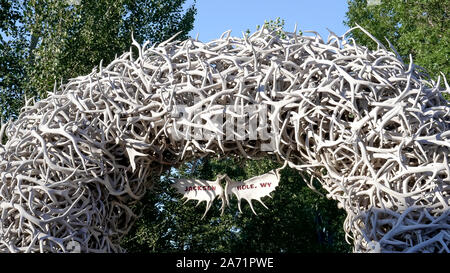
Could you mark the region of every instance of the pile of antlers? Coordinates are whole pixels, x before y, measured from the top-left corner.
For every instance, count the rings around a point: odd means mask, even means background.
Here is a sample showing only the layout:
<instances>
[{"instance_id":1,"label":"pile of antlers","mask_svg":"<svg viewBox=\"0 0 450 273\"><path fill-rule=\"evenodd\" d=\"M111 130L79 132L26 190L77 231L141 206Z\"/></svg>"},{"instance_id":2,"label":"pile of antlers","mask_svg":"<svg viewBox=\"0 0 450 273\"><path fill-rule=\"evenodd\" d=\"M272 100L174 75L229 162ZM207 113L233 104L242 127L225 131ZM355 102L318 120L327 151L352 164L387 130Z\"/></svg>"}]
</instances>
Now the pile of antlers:
<instances>
[{"instance_id":1,"label":"pile of antlers","mask_svg":"<svg viewBox=\"0 0 450 273\"><path fill-rule=\"evenodd\" d=\"M264 28L242 38L230 37L230 32L225 32L219 39L206 43L191 39L181 42L170 39L156 46L137 45L105 67L101 65L89 75L74 78L49 94L47 98L35 103L28 101L17 120L1 127L0 138L6 133L8 141L0 146L0 252L67 252L75 241L82 252L121 252L120 240L129 230L136 217L129 206L144 195L163 171L187 161L210 155L243 157L250 159L273 155L309 178L319 180L328 193L348 214L344 226L348 239L352 239L355 252L381 251L388 252L449 252L450 233L449 216L450 174L449 160L450 138L450 108L442 93L450 91L447 81L433 81L411 61L407 66L398 55L378 42L378 49L373 51L357 44L345 34L340 37L331 32L326 43L319 35L305 36ZM259 114L256 131L266 130L271 137L250 137L253 113ZM222 113L232 117L221 123L215 118ZM243 113L247 106L252 106L255 112Z\"/></svg>"}]
</instances>

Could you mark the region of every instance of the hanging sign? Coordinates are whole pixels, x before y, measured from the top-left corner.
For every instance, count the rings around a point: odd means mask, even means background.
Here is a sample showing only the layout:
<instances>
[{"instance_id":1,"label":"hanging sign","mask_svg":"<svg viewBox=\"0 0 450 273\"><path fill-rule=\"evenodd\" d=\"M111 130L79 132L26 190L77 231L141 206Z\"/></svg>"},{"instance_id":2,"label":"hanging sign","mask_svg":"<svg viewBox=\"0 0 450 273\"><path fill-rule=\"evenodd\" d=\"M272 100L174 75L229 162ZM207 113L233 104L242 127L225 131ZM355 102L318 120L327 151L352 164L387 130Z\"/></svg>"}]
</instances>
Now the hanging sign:
<instances>
[{"instance_id":1,"label":"hanging sign","mask_svg":"<svg viewBox=\"0 0 450 273\"><path fill-rule=\"evenodd\" d=\"M189 179L185 178L177 179L172 179L176 182L172 186L186 199L185 203L191 200L196 200L198 205L202 202L206 202L206 210L202 217L202 220L211 207L212 203L216 198L222 200L222 205L221 209L223 214L225 206L230 204L230 200L234 195L238 200L238 208L241 213L241 200L243 199L248 202L254 214L257 215L252 204L252 200L255 200L259 202L266 208L268 207L262 202L261 198L267 196L271 197L270 195L275 189L279 185L280 177L279 173L280 169L284 168L286 164L281 168L274 170L262 175L254 177L244 181L236 181L232 180L226 175L218 175L216 180L212 181L197 179ZM220 183L224 178L226 182L224 188Z\"/></svg>"}]
</instances>

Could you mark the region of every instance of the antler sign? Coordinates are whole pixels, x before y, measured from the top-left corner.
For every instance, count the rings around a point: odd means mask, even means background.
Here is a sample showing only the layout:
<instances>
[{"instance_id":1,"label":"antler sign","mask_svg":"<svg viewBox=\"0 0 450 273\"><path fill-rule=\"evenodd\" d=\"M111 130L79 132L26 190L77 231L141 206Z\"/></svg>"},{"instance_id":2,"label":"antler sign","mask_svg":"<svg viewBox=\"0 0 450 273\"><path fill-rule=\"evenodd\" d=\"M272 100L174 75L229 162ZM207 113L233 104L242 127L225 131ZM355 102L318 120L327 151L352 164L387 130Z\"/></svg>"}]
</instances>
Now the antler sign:
<instances>
[{"instance_id":1,"label":"antler sign","mask_svg":"<svg viewBox=\"0 0 450 273\"><path fill-rule=\"evenodd\" d=\"M206 210L202 217L202 220L210 208L213 201L217 198L222 201L222 205L221 209L223 214L225 206L230 204L230 197L236 196L238 200L238 208L241 213L241 200L243 199L248 202L254 214L257 215L252 204L252 199L259 202L266 208L268 207L262 202L261 198L267 196L271 197L270 193L274 191L279 184L280 178L279 169L276 170L259 176L257 176L244 181L232 181L226 174L218 175L216 181L211 181L196 179L188 179L184 178L180 179L174 179L175 183L171 185L186 199L185 203L191 200L196 200L198 201L197 205L204 201L206 204ZM224 189L220 183L224 178L226 182Z\"/></svg>"}]
</instances>

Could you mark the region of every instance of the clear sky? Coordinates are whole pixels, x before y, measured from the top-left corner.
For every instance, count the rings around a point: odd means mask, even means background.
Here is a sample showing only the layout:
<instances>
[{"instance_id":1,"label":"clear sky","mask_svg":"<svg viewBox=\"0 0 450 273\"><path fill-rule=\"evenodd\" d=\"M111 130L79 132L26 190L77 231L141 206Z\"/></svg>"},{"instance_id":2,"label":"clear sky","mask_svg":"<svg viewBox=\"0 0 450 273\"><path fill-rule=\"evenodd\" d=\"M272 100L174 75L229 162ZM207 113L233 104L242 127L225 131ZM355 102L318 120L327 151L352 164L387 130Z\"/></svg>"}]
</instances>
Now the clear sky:
<instances>
[{"instance_id":1,"label":"clear sky","mask_svg":"<svg viewBox=\"0 0 450 273\"><path fill-rule=\"evenodd\" d=\"M325 40L328 36L327 28L339 35L343 34L347 29L343 24L347 7L347 0L196 0L197 13L194 24L194 29L189 33L191 37L196 37L197 33L199 34L199 40L205 42L218 38L224 31L232 29L232 36L242 37L242 31L249 29L253 32L256 30L256 26L264 24L264 20L274 20L278 17L285 20L285 29L292 32L296 23L301 31L310 30L314 30L320 33ZM193 1L189 0L185 4L190 5Z\"/></svg>"}]
</instances>

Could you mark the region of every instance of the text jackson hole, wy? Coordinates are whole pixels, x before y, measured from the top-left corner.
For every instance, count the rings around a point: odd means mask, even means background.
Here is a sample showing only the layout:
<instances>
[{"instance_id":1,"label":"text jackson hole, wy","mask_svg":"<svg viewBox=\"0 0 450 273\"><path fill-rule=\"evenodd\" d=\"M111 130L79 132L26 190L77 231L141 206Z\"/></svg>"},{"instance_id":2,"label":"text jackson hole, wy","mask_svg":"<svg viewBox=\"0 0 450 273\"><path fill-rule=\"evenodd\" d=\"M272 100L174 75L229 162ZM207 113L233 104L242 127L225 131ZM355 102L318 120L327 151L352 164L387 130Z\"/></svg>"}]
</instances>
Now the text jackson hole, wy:
<instances>
[{"instance_id":1,"label":"text jackson hole, wy","mask_svg":"<svg viewBox=\"0 0 450 273\"><path fill-rule=\"evenodd\" d=\"M188 186L185 188L185 192L194 191L215 191L217 187L213 186ZM259 188L254 184L249 184L247 185L242 185L235 187L238 189L236 190L241 190L254 189ZM260 187L264 188L265 187L271 188L271 183L260 183Z\"/></svg>"}]
</instances>

